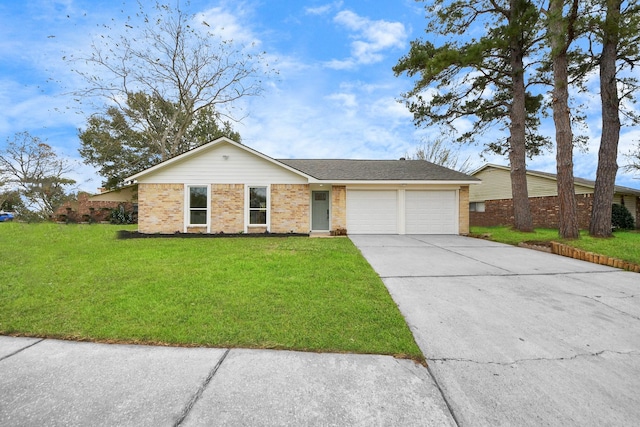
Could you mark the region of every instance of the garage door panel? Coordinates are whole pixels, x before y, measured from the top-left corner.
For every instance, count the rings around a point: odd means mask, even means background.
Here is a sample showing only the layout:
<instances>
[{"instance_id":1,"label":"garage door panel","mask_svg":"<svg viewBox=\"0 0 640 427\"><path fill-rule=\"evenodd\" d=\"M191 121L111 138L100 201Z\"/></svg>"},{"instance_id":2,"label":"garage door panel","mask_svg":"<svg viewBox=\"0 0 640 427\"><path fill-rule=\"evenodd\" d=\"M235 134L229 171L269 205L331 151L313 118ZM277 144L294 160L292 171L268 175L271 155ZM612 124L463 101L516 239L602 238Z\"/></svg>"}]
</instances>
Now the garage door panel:
<instances>
[{"instance_id":1,"label":"garage door panel","mask_svg":"<svg viewBox=\"0 0 640 427\"><path fill-rule=\"evenodd\" d=\"M400 224L404 222L405 234L458 234L457 193L453 190L406 190L402 192L395 190L347 190L347 229L350 234L397 234L401 229ZM404 211L398 211L398 196L404 192Z\"/></svg>"},{"instance_id":2,"label":"garage door panel","mask_svg":"<svg viewBox=\"0 0 640 427\"><path fill-rule=\"evenodd\" d=\"M397 206L397 190L391 190L368 191L363 190L348 190L347 195L347 229L350 234L396 234L398 217Z\"/></svg>"},{"instance_id":3,"label":"garage door panel","mask_svg":"<svg viewBox=\"0 0 640 427\"><path fill-rule=\"evenodd\" d=\"M457 200L455 191L406 191L405 196L405 229L407 234L457 234L457 223L456 208Z\"/></svg>"}]
</instances>

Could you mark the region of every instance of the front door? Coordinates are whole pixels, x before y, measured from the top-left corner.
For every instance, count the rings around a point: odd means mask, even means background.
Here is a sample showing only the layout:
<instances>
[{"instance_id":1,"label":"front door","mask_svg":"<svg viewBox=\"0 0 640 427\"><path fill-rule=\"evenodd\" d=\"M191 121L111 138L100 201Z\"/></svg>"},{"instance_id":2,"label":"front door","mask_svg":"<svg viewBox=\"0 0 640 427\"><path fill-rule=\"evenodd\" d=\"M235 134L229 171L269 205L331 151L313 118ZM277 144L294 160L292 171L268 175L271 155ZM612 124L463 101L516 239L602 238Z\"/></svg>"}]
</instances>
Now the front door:
<instances>
[{"instance_id":1,"label":"front door","mask_svg":"<svg viewBox=\"0 0 640 427\"><path fill-rule=\"evenodd\" d=\"M312 230L329 230L329 211L330 207L329 202L329 191L312 191Z\"/></svg>"}]
</instances>

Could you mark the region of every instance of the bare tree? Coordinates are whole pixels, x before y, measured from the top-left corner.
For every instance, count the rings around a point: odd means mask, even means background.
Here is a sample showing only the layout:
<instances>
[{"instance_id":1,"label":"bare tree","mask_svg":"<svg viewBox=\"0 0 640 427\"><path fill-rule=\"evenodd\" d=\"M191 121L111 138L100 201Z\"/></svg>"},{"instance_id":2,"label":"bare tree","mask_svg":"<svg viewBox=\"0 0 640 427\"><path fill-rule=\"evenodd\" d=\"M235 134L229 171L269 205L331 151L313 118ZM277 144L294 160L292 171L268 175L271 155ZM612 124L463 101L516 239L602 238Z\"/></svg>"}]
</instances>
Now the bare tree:
<instances>
[{"instance_id":1,"label":"bare tree","mask_svg":"<svg viewBox=\"0 0 640 427\"><path fill-rule=\"evenodd\" d=\"M423 140L422 144L416 148L413 154L408 153L404 154L406 158L417 160L423 160L465 173L471 172L471 161L469 156L463 161L459 160L460 151L451 147L451 144L448 145L443 138L438 138L433 140Z\"/></svg>"},{"instance_id":2,"label":"bare tree","mask_svg":"<svg viewBox=\"0 0 640 427\"><path fill-rule=\"evenodd\" d=\"M624 155L628 163L623 166L624 170L631 173L640 173L640 144L635 149Z\"/></svg>"},{"instance_id":3,"label":"bare tree","mask_svg":"<svg viewBox=\"0 0 640 427\"><path fill-rule=\"evenodd\" d=\"M163 152L162 161L178 153L184 135L193 124L199 112L207 109L224 118L236 121L242 119L231 112L237 101L244 97L259 95L263 89L260 77L272 73L265 59L265 53L252 53L255 47L239 46L231 40L224 40L212 32L210 25L203 21L197 22L194 16L177 7L156 3L152 15L146 12L140 2L140 11L119 29L104 24L104 33L94 38L89 55L68 59L76 66L75 70L87 83L86 87L72 93L82 99L98 97L109 107L116 106L124 113L127 108L127 103L135 94L143 93L152 99L161 100L174 107L161 133L153 128L155 143L167 148ZM145 122L141 121L139 130L144 130Z\"/></svg>"},{"instance_id":4,"label":"bare tree","mask_svg":"<svg viewBox=\"0 0 640 427\"><path fill-rule=\"evenodd\" d=\"M4 181L6 187L19 193L26 201L26 207L44 219L48 218L66 198L66 187L76 182L63 176L72 171L72 165L67 161L58 157L51 147L37 137L32 136L27 132L22 132L14 135L13 139L8 139L5 149L0 151L0 181Z\"/></svg>"}]
</instances>

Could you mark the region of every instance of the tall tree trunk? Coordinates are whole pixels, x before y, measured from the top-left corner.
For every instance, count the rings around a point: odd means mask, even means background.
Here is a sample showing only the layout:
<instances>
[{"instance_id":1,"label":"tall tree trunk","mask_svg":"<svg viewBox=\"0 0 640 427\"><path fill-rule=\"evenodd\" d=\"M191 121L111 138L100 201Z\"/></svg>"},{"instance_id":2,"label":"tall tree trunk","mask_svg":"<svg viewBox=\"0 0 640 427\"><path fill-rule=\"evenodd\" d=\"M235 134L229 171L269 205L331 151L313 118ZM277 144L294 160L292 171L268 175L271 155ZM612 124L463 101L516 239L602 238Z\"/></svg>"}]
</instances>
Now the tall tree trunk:
<instances>
[{"instance_id":1,"label":"tall tree trunk","mask_svg":"<svg viewBox=\"0 0 640 427\"><path fill-rule=\"evenodd\" d=\"M603 30L603 47L600 65L600 84L602 108L602 130L592 212L589 231L591 236L600 237L610 237L612 233L611 225L612 207L614 194L615 180L618 168L617 160L620 129L619 106L619 99L617 91L616 63L619 35L621 0L606 0L607 13Z\"/></svg>"},{"instance_id":2,"label":"tall tree trunk","mask_svg":"<svg viewBox=\"0 0 640 427\"><path fill-rule=\"evenodd\" d=\"M559 235L563 238L574 239L579 237L579 229L577 219L577 205L575 197L573 170L573 138L568 100L568 60L567 51L572 36L568 33L565 19L563 15L563 0L550 0L549 11L550 16L549 29L551 44L553 71L553 116L556 132L556 145L557 183L559 206Z\"/></svg>"},{"instance_id":3,"label":"tall tree trunk","mask_svg":"<svg viewBox=\"0 0 640 427\"><path fill-rule=\"evenodd\" d=\"M525 99L526 93L524 78L523 51L521 39L518 32L511 35L510 45L511 51L510 61L512 76L512 86L513 98L510 110L510 148L509 153L512 195L514 214L514 228L520 231L533 232L533 224L528 193L526 170L526 131L525 127L526 113ZM518 6L521 2L517 0L511 0L511 15L510 20L518 19L523 8Z\"/></svg>"}]
</instances>

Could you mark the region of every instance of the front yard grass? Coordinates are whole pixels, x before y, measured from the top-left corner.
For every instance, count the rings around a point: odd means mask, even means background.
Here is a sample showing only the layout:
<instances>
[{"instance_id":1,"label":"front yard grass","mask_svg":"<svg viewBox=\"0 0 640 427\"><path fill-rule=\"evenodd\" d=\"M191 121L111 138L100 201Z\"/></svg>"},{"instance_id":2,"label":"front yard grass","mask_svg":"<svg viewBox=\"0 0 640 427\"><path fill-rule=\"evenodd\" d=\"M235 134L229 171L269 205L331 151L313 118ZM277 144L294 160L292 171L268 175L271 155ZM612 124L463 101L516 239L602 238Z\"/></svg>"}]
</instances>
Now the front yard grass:
<instances>
[{"instance_id":1,"label":"front yard grass","mask_svg":"<svg viewBox=\"0 0 640 427\"><path fill-rule=\"evenodd\" d=\"M387 354L424 360L404 320L380 279L352 243L347 238L313 239L305 237L270 238L139 239L115 240L116 231L128 227L103 225L13 224L0 224L0 272L0 334L48 337L66 339L193 346L267 348L325 352L345 352Z\"/></svg>"},{"instance_id":2,"label":"front yard grass","mask_svg":"<svg viewBox=\"0 0 640 427\"><path fill-rule=\"evenodd\" d=\"M522 242L531 241L545 242L556 241L580 249L602 255L619 259L637 264L640 264L640 234L636 231L618 231L613 233L613 237L609 238L594 238L589 236L587 231L581 231L580 235L580 239L572 240L560 239L558 235L558 230L554 229L537 229L532 233L525 233L514 230L508 227L471 227L471 234L478 236L486 235L491 240L516 245Z\"/></svg>"}]
</instances>

